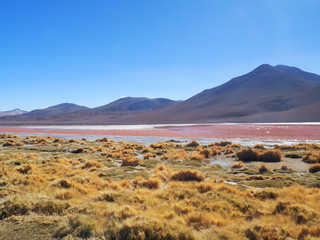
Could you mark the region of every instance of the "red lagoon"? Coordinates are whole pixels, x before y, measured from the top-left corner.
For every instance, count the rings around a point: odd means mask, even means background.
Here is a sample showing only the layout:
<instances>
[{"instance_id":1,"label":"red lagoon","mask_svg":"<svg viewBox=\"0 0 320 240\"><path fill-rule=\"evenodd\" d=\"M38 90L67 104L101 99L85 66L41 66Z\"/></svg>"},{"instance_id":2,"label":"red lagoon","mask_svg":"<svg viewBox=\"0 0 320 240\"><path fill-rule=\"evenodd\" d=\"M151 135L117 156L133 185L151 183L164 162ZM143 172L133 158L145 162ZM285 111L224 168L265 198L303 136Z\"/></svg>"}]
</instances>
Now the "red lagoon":
<instances>
[{"instance_id":1,"label":"red lagoon","mask_svg":"<svg viewBox=\"0 0 320 240\"><path fill-rule=\"evenodd\" d=\"M139 129L128 129L94 130L87 130L81 126L81 128L74 130L65 128L62 129L58 126L55 128L51 126L46 128L46 126L28 127L6 127L4 126L0 127L0 132L13 133L20 133L67 134L92 135L108 135L131 136L143 136L166 137L205 138L234 139L248 139L271 140L320 140L320 124L218 124L196 125L176 125L156 126Z\"/></svg>"}]
</instances>

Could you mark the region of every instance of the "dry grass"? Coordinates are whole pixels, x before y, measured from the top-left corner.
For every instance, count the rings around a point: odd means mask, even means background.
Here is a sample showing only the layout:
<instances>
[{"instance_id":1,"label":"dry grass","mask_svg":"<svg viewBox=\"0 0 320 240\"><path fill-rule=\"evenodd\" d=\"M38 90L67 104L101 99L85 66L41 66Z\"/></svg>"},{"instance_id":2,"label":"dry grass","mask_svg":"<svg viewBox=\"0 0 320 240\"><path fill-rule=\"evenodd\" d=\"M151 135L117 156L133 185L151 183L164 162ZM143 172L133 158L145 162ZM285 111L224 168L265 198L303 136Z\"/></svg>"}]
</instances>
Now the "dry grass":
<instances>
[{"instance_id":1,"label":"dry grass","mask_svg":"<svg viewBox=\"0 0 320 240\"><path fill-rule=\"evenodd\" d=\"M191 160L195 160L202 161L205 157L205 156L198 152L191 152L188 156L189 159Z\"/></svg>"},{"instance_id":2,"label":"dry grass","mask_svg":"<svg viewBox=\"0 0 320 240\"><path fill-rule=\"evenodd\" d=\"M58 148L49 143L45 146L34 144L31 148L2 147L0 154L0 217L1 221L0 232L6 236L13 235L17 239L173 239L298 239L316 239L320 237L320 204L320 188L298 186L298 182L289 187L267 188L262 184L273 182L284 182L294 178L295 174L271 172L257 175L257 171L248 168L235 170L231 172L227 169L220 168L201 162L188 160L166 161L151 158L140 167L120 167L122 162L136 160L141 164L143 160L135 157L135 153L148 149L148 153L160 155L167 154L188 156L192 151L206 157L200 152L207 148L181 150L165 143L163 148L150 148L132 143L96 142L86 141L83 147L88 153L77 155L64 150L80 148L77 142L59 141L62 146ZM37 137L22 138L10 138L3 138L4 142L13 139L17 141L36 141ZM304 174L303 182L312 179L317 183L317 174ZM233 144L225 146L211 146L209 150L215 149L223 152ZM100 155L120 154L121 159ZM239 187L226 184L236 180ZM304 145L299 147L311 149L317 147ZM34 231L35 235L29 236L26 231ZM91 146L96 153L89 154ZM29 223L38 223L30 229ZM48 141L55 141L54 139L44 138ZM255 187L249 183L260 184ZM102 153L96 150L101 147ZM14 223L15 228L9 228ZM107 158L112 158L108 163ZM126 158L130 154L134 155Z\"/></svg>"},{"instance_id":3,"label":"dry grass","mask_svg":"<svg viewBox=\"0 0 320 240\"><path fill-rule=\"evenodd\" d=\"M306 162L307 163L320 163L320 153L318 152L311 152L307 153L307 154L303 156L302 161Z\"/></svg>"},{"instance_id":4,"label":"dry grass","mask_svg":"<svg viewBox=\"0 0 320 240\"><path fill-rule=\"evenodd\" d=\"M282 154L280 150L266 150L259 154L259 157L260 161L267 162L280 162L282 157Z\"/></svg>"},{"instance_id":5,"label":"dry grass","mask_svg":"<svg viewBox=\"0 0 320 240\"><path fill-rule=\"evenodd\" d=\"M287 170L291 170L287 165L283 164L282 166L281 164L280 170L287 171Z\"/></svg>"},{"instance_id":6,"label":"dry grass","mask_svg":"<svg viewBox=\"0 0 320 240\"><path fill-rule=\"evenodd\" d=\"M237 152L236 155L238 159L244 162L253 161L259 161L260 157L259 159L259 152L256 150L254 150L250 148L247 148L243 149Z\"/></svg>"},{"instance_id":7,"label":"dry grass","mask_svg":"<svg viewBox=\"0 0 320 240\"><path fill-rule=\"evenodd\" d=\"M237 152L236 155L238 159L245 162L249 161L251 162L255 161L272 162L277 162L281 161L282 155L281 151L279 150L266 150L261 153L257 150L249 148L245 148Z\"/></svg>"},{"instance_id":8,"label":"dry grass","mask_svg":"<svg viewBox=\"0 0 320 240\"><path fill-rule=\"evenodd\" d=\"M122 160L121 166L137 166L142 164L143 163L142 159L138 158L126 158Z\"/></svg>"},{"instance_id":9,"label":"dry grass","mask_svg":"<svg viewBox=\"0 0 320 240\"><path fill-rule=\"evenodd\" d=\"M258 170L260 170L258 171L262 173L268 170L266 166L263 164L261 164Z\"/></svg>"},{"instance_id":10,"label":"dry grass","mask_svg":"<svg viewBox=\"0 0 320 240\"><path fill-rule=\"evenodd\" d=\"M320 164L318 163L314 164L309 167L309 172L312 173L320 172Z\"/></svg>"},{"instance_id":11,"label":"dry grass","mask_svg":"<svg viewBox=\"0 0 320 240\"><path fill-rule=\"evenodd\" d=\"M192 141L186 144L185 143L185 147L196 147L200 146L200 143L198 141L194 140L192 140Z\"/></svg>"},{"instance_id":12,"label":"dry grass","mask_svg":"<svg viewBox=\"0 0 320 240\"><path fill-rule=\"evenodd\" d=\"M244 163L241 161L240 161L233 163L231 166L231 168L244 168Z\"/></svg>"},{"instance_id":13,"label":"dry grass","mask_svg":"<svg viewBox=\"0 0 320 240\"><path fill-rule=\"evenodd\" d=\"M204 180L205 178L205 176L199 172L195 170L181 170L175 173L171 176L171 180L178 181L197 181L199 182Z\"/></svg>"}]
</instances>

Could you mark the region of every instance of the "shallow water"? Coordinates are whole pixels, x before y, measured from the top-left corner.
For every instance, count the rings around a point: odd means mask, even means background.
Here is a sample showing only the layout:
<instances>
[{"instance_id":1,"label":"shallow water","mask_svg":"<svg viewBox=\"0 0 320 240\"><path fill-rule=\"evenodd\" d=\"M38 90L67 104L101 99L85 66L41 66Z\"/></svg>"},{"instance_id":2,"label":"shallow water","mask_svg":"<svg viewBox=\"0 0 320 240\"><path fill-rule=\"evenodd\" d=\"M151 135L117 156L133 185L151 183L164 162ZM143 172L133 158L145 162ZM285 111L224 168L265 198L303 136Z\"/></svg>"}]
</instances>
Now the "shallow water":
<instances>
[{"instance_id":1,"label":"shallow water","mask_svg":"<svg viewBox=\"0 0 320 240\"><path fill-rule=\"evenodd\" d=\"M58 134L101 135L99 136L121 136L125 137L130 136L164 137L171 138L194 138L199 139L203 138L224 139L255 139L257 142L262 140L263 141L291 140L306 141L320 141L320 123L293 123L287 124L283 123L279 124L238 124L222 123L220 124L170 124L148 125L82 125L60 126L4 126L0 127L0 132L23 133L32 133Z\"/></svg>"}]
</instances>

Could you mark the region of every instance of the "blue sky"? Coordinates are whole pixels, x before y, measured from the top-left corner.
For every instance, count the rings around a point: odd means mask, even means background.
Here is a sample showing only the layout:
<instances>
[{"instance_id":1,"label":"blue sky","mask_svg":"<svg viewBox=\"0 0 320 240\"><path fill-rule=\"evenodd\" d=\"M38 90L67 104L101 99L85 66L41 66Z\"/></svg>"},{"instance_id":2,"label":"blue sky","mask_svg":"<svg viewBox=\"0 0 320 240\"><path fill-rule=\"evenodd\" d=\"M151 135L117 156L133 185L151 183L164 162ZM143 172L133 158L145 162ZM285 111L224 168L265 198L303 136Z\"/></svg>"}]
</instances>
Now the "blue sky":
<instances>
[{"instance_id":1,"label":"blue sky","mask_svg":"<svg viewBox=\"0 0 320 240\"><path fill-rule=\"evenodd\" d=\"M0 76L1 90L0 111L18 108L29 110L69 102L92 107L103 105L124 96L164 97L174 99L184 100L204 90L221 84L235 77L246 73L263 63L282 64L299 67L304 70L320 74L320 1L304 0L239 0L160 0L96 1L85 0L1 0L0 5Z\"/></svg>"}]
</instances>

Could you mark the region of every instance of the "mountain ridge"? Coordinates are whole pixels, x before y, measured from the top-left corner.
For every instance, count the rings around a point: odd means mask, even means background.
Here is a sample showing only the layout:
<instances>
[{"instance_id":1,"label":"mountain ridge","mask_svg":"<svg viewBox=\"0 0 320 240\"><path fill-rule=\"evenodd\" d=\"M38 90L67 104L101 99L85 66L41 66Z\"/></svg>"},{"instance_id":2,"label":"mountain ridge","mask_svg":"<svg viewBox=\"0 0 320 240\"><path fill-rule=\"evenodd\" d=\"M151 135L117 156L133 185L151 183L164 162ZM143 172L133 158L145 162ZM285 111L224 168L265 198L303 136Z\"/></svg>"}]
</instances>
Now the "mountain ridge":
<instances>
[{"instance_id":1,"label":"mountain ridge","mask_svg":"<svg viewBox=\"0 0 320 240\"><path fill-rule=\"evenodd\" d=\"M16 117L11 117L12 121L22 122L25 120L32 121L77 123L90 124L116 124L165 123L186 123L209 122L261 122L270 121L274 122L281 121L287 122L298 121L320 121L320 112L317 107L320 106L320 76L313 73L306 72L298 68L284 65L280 65L272 66L268 64L262 64L248 73L234 78L221 85L205 90L191 97L184 101L177 101L161 98L150 99L142 97L138 98L121 98L108 104L99 107L79 109L75 111L64 112L50 116L46 115L39 118L32 118L32 112ZM6 121L6 117L2 117L0 122Z\"/></svg>"}]
</instances>

